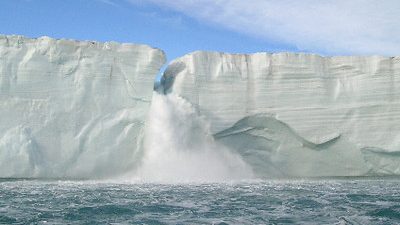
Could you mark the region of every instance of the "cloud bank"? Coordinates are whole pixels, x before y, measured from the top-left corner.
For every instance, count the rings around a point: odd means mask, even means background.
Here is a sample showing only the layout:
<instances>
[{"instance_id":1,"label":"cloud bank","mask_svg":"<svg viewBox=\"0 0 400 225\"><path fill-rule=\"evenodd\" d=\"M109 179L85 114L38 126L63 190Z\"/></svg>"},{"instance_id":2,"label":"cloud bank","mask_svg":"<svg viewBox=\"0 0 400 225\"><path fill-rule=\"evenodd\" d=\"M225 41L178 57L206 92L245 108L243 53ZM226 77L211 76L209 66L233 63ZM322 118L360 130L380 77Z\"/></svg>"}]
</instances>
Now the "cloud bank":
<instances>
[{"instance_id":1,"label":"cloud bank","mask_svg":"<svg viewBox=\"0 0 400 225\"><path fill-rule=\"evenodd\" d=\"M304 0L300 1L292 0L176 0L130 0L134 2L151 3L163 8L179 12L203 22L211 24L272 42L284 45L296 46L301 51L308 51L331 55L348 54L369 55L373 54L388 55L400 55L400 1L396 0Z\"/></svg>"}]
</instances>

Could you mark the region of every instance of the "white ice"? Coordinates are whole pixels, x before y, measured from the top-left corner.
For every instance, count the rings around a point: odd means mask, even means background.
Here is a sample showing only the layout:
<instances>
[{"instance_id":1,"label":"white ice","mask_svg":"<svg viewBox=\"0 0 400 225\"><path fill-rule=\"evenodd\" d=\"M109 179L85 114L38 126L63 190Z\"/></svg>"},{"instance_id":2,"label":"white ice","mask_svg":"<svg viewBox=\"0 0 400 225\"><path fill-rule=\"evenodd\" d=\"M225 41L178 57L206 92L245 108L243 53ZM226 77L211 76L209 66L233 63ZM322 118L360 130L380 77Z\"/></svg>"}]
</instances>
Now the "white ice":
<instances>
[{"instance_id":1,"label":"white ice","mask_svg":"<svg viewBox=\"0 0 400 225\"><path fill-rule=\"evenodd\" d=\"M171 93L181 96L197 107L200 113L210 121L211 130L220 141L234 148L264 176L347 176L385 174L400 174L400 57L360 56L324 57L313 54L297 53L280 53L232 54L198 51L172 61L164 74L162 81L165 93Z\"/></svg>"},{"instance_id":2,"label":"white ice","mask_svg":"<svg viewBox=\"0 0 400 225\"><path fill-rule=\"evenodd\" d=\"M141 139L152 95L154 79L165 60L164 52L145 45L121 44L110 42L102 43L87 41L57 40L46 37L31 39L20 36L0 36L0 177L36 177L91 178L112 176L133 167L140 151Z\"/></svg>"}]
</instances>

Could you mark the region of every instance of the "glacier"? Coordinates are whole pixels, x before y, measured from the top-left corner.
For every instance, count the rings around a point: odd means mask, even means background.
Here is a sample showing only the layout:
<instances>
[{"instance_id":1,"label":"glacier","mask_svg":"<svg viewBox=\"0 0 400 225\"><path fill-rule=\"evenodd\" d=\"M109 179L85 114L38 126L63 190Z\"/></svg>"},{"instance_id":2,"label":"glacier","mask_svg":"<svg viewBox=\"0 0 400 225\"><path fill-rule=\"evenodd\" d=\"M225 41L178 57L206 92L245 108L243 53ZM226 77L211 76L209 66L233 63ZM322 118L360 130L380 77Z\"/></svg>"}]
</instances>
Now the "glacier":
<instances>
[{"instance_id":1,"label":"glacier","mask_svg":"<svg viewBox=\"0 0 400 225\"><path fill-rule=\"evenodd\" d=\"M240 154L259 177L309 177L334 176L400 175L400 57L362 56L346 56L324 57L315 54L297 53L271 53L237 54L197 51L174 60L169 64L161 80L161 92L165 94L174 94L182 97L192 104L210 123L210 128L216 141Z\"/></svg>"},{"instance_id":2,"label":"glacier","mask_svg":"<svg viewBox=\"0 0 400 225\"><path fill-rule=\"evenodd\" d=\"M122 44L111 42L102 43L90 41L58 40L47 37L32 39L15 35L0 35L0 177L90 178L108 177L132 169L141 154L144 128L153 92L154 79L166 60L163 51L146 45Z\"/></svg>"},{"instance_id":3,"label":"glacier","mask_svg":"<svg viewBox=\"0 0 400 225\"><path fill-rule=\"evenodd\" d=\"M231 181L262 178L277 178L400 175L400 57L364 56L341 56L327 57L304 53L269 53L237 54L197 51L173 60L167 65L159 83L154 84L156 76L165 65L166 59L164 51L145 45L71 40L42 37L34 39L16 35L0 35L0 178L120 179L129 181L166 183Z\"/></svg>"}]
</instances>

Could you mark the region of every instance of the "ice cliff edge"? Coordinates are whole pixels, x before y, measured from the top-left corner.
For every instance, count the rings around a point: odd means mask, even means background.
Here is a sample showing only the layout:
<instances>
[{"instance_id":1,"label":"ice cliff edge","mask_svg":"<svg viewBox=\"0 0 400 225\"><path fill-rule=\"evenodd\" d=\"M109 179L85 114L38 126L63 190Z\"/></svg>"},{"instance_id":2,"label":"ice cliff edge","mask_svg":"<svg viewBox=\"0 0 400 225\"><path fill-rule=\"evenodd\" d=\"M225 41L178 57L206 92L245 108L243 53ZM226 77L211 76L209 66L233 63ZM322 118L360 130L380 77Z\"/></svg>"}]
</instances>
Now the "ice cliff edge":
<instances>
[{"instance_id":1,"label":"ice cliff edge","mask_svg":"<svg viewBox=\"0 0 400 225\"><path fill-rule=\"evenodd\" d=\"M164 72L158 91L170 96L158 95L152 99L154 79L166 60L163 51L145 45L123 44L112 42L101 43L88 41L58 40L46 37L31 39L20 36L0 36L0 177L93 178L113 177L135 169L146 158L144 152L157 160L147 165L158 165L166 148L181 157L182 150L195 163L199 160L212 161L209 156L221 156L213 162L228 162L226 174L239 170L235 165L249 166L257 177L309 177L334 176L400 175L400 58L373 56L322 57L314 54L294 53L278 53L232 54L200 51L188 54L171 62ZM144 135L153 142L150 151L145 151L142 144ZM146 125L153 124L154 133L149 135L143 131ZM185 165L178 156L172 164ZM199 171L203 171L206 163L197 163ZM149 166L149 170L158 176L160 171ZM150 114L150 101L157 101ZM153 123L145 120L153 114ZM215 168L221 168L222 163L214 163ZM196 158L200 151L205 158ZM225 157L230 152L234 153L234 157ZM158 136L165 141L163 147ZM171 143L184 143L177 147ZM227 159L235 159L236 164Z\"/></svg>"},{"instance_id":2,"label":"ice cliff edge","mask_svg":"<svg viewBox=\"0 0 400 225\"><path fill-rule=\"evenodd\" d=\"M123 44L112 42L103 43L88 41L58 40L46 37L31 39L20 36L0 36L0 177L71 177L76 178L101 177L125 171L134 164L135 154L140 154L139 149L142 132L152 95L154 78L165 61L164 52L145 45Z\"/></svg>"},{"instance_id":3,"label":"ice cliff edge","mask_svg":"<svg viewBox=\"0 0 400 225\"><path fill-rule=\"evenodd\" d=\"M325 57L313 54L297 53L278 53L232 54L198 51L184 56L171 62L163 75L162 83L165 93L174 93L187 99L209 120L216 139L237 150L261 175L272 176L355 176L385 174L396 175L400 173L400 57L361 56Z\"/></svg>"}]
</instances>

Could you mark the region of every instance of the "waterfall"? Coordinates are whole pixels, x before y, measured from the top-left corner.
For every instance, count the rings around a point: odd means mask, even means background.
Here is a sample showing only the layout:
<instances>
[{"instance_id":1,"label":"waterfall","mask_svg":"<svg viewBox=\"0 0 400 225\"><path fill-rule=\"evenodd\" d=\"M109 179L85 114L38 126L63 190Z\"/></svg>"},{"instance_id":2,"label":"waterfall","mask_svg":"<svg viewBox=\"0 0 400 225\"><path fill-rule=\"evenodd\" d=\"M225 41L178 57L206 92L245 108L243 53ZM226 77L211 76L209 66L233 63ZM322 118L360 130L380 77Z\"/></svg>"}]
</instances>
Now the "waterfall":
<instances>
[{"instance_id":1,"label":"waterfall","mask_svg":"<svg viewBox=\"0 0 400 225\"><path fill-rule=\"evenodd\" d=\"M225 147L215 142L206 119L198 114L192 105L184 99L174 94L163 95L154 93L145 133L144 150L142 161L138 168L134 173L133 179L148 182L165 182L169 183L184 182L222 182L249 179L253 177L252 170L244 162L238 154L236 154Z\"/></svg>"}]
</instances>

